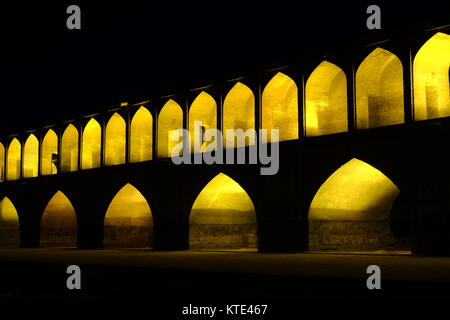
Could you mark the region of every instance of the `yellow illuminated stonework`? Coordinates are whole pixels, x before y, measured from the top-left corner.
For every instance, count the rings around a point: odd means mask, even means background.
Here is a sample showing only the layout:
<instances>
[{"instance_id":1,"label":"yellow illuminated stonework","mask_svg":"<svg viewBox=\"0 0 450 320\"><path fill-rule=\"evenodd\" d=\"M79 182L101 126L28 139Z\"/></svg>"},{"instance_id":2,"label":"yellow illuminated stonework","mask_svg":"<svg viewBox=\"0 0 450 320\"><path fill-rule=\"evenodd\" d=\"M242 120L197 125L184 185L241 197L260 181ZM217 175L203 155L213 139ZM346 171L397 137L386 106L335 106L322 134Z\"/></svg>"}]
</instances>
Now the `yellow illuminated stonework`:
<instances>
[{"instance_id":1,"label":"yellow illuminated stonework","mask_svg":"<svg viewBox=\"0 0 450 320\"><path fill-rule=\"evenodd\" d=\"M106 127L105 150L105 165L114 165L121 164L125 163L126 149L126 124L124 120L118 113L114 113L108 122Z\"/></svg>"},{"instance_id":2,"label":"yellow illuminated stonework","mask_svg":"<svg viewBox=\"0 0 450 320\"><path fill-rule=\"evenodd\" d=\"M30 134L26 141L24 146L23 165L23 177L25 178L34 177L38 177L39 148L39 142L35 135Z\"/></svg>"},{"instance_id":3,"label":"yellow illuminated stonework","mask_svg":"<svg viewBox=\"0 0 450 320\"><path fill-rule=\"evenodd\" d=\"M394 201L400 192L391 180L378 170L364 162L357 159L352 159L337 170L326 180L317 192L311 203L309 211L310 231L310 247L327 247L331 248L350 247L373 247L389 241L389 221L390 211Z\"/></svg>"},{"instance_id":4,"label":"yellow illuminated stonework","mask_svg":"<svg viewBox=\"0 0 450 320\"><path fill-rule=\"evenodd\" d=\"M19 246L19 220L17 212L14 206L8 197L4 197L0 202L0 247Z\"/></svg>"},{"instance_id":5,"label":"yellow illuminated stonework","mask_svg":"<svg viewBox=\"0 0 450 320\"><path fill-rule=\"evenodd\" d=\"M7 180L15 180L20 179L21 157L21 145L17 138L14 138L9 145L7 153L7 164L6 171L7 169L6 177L7 175Z\"/></svg>"},{"instance_id":6,"label":"yellow illuminated stonework","mask_svg":"<svg viewBox=\"0 0 450 320\"><path fill-rule=\"evenodd\" d=\"M204 130L213 129L217 129L217 106L215 100L206 92L202 91L195 99L192 104L189 110L189 125L191 148L193 148L194 144L194 121L201 121L203 126ZM210 148L214 148L216 146L216 142L213 140L209 142L204 142L202 131L202 129L199 130L200 136L195 139L202 139L202 143L198 142L202 147L202 151L211 144Z\"/></svg>"},{"instance_id":7,"label":"yellow illuminated stonework","mask_svg":"<svg viewBox=\"0 0 450 320\"><path fill-rule=\"evenodd\" d=\"M51 199L47 205L41 218L40 243L41 247L77 247L77 221L75 211L68 198L59 190Z\"/></svg>"},{"instance_id":8,"label":"yellow illuminated stonework","mask_svg":"<svg viewBox=\"0 0 450 320\"><path fill-rule=\"evenodd\" d=\"M78 149L79 137L78 130L71 124L69 124L64 132L62 137L61 154L61 172L70 172L78 170Z\"/></svg>"},{"instance_id":9,"label":"yellow illuminated stonework","mask_svg":"<svg viewBox=\"0 0 450 320\"><path fill-rule=\"evenodd\" d=\"M403 82L403 70L401 61L395 55L388 51L380 48L377 48L368 55L358 68L356 75L356 116L358 129L364 129L399 124L404 122L404 105Z\"/></svg>"},{"instance_id":10,"label":"yellow illuminated stonework","mask_svg":"<svg viewBox=\"0 0 450 320\"><path fill-rule=\"evenodd\" d=\"M312 73L306 83L306 109L305 107L306 132L307 136L315 136L343 132L348 130L347 105L347 82L345 74L339 67L327 61L323 61Z\"/></svg>"},{"instance_id":11,"label":"yellow illuminated stonework","mask_svg":"<svg viewBox=\"0 0 450 320\"><path fill-rule=\"evenodd\" d=\"M43 140L42 146L41 165L41 171L42 175L51 175L57 173L58 163L58 138L55 132L51 129L49 129L45 136Z\"/></svg>"},{"instance_id":12,"label":"yellow illuminated stonework","mask_svg":"<svg viewBox=\"0 0 450 320\"><path fill-rule=\"evenodd\" d=\"M171 136L173 132L179 129L183 128L183 112L180 106L174 101L170 99L165 104L161 110L159 114L158 121L158 157L161 158L170 157L173 149L177 143L176 141L171 141Z\"/></svg>"},{"instance_id":13,"label":"yellow illuminated stonework","mask_svg":"<svg viewBox=\"0 0 450 320\"><path fill-rule=\"evenodd\" d=\"M257 248L256 221L255 208L250 198L243 188L236 182L225 174L220 173L205 186L196 199L193 205L190 215L190 248Z\"/></svg>"},{"instance_id":14,"label":"yellow illuminated stonework","mask_svg":"<svg viewBox=\"0 0 450 320\"><path fill-rule=\"evenodd\" d=\"M89 121L84 129L82 139L82 169L88 169L100 167L101 155L101 127L97 121L93 118L89 120Z\"/></svg>"},{"instance_id":15,"label":"yellow illuminated stonework","mask_svg":"<svg viewBox=\"0 0 450 320\"><path fill-rule=\"evenodd\" d=\"M414 73L414 111L416 120L423 120L436 118L450 116L449 81L450 53L450 35L438 32L432 37L421 47L414 59L413 71Z\"/></svg>"},{"instance_id":16,"label":"yellow illuminated stonework","mask_svg":"<svg viewBox=\"0 0 450 320\"><path fill-rule=\"evenodd\" d=\"M140 107L134 116L131 122L131 130L130 161L133 162L147 161L152 159L152 148L153 120L151 113L144 107Z\"/></svg>"},{"instance_id":17,"label":"yellow illuminated stonework","mask_svg":"<svg viewBox=\"0 0 450 320\"><path fill-rule=\"evenodd\" d=\"M255 128L255 98L253 92L245 85L239 82L237 82L229 92L225 98L223 108L223 124L224 146L225 147L231 143L232 145L237 146L237 139L233 136L227 138L227 129L231 129L235 130L240 129L246 130ZM245 146L252 145L255 143L255 137L254 130L251 130L251 135L243 141ZM231 139L229 143L227 143L227 139Z\"/></svg>"},{"instance_id":18,"label":"yellow illuminated stonework","mask_svg":"<svg viewBox=\"0 0 450 320\"><path fill-rule=\"evenodd\" d=\"M150 208L146 200L140 192L135 187L130 184L126 184L116 195L109 205L104 222L104 247L153 247L153 220Z\"/></svg>"},{"instance_id":19,"label":"yellow illuminated stonework","mask_svg":"<svg viewBox=\"0 0 450 320\"><path fill-rule=\"evenodd\" d=\"M6 181L5 180L5 149L2 143L0 143L0 182Z\"/></svg>"},{"instance_id":20,"label":"yellow illuminated stonework","mask_svg":"<svg viewBox=\"0 0 450 320\"><path fill-rule=\"evenodd\" d=\"M298 139L298 93L296 84L292 79L284 74L279 72L269 81L264 90L262 96L262 128L267 130L274 129L279 129L279 141ZM271 141L271 136L269 132L267 139L267 143Z\"/></svg>"}]
</instances>

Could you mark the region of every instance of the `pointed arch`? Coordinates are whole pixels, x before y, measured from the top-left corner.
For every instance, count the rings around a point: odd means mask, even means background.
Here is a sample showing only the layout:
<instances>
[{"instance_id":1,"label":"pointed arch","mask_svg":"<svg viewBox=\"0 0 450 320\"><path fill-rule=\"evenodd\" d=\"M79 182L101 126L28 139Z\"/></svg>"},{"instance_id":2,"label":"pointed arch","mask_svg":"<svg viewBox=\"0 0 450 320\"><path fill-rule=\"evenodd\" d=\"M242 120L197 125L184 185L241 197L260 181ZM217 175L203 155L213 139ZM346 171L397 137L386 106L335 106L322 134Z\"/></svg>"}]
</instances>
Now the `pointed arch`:
<instances>
[{"instance_id":1,"label":"pointed arch","mask_svg":"<svg viewBox=\"0 0 450 320\"><path fill-rule=\"evenodd\" d=\"M79 134L77 128L73 124L69 124L65 130L62 137L61 148L61 172L72 172L78 170L78 154Z\"/></svg>"},{"instance_id":2,"label":"pointed arch","mask_svg":"<svg viewBox=\"0 0 450 320\"><path fill-rule=\"evenodd\" d=\"M364 129L399 124L404 122L404 101L403 78L403 69L401 61L397 56L390 52L380 48L375 48L364 60L360 65L356 73L356 116L358 129Z\"/></svg>"},{"instance_id":3,"label":"pointed arch","mask_svg":"<svg viewBox=\"0 0 450 320\"><path fill-rule=\"evenodd\" d=\"M91 118L85 127L83 131L82 140L82 169L87 169L96 168L100 167L101 155L101 138L102 132L100 124L93 118Z\"/></svg>"},{"instance_id":4,"label":"pointed arch","mask_svg":"<svg viewBox=\"0 0 450 320\"><path fill-rule=\"evenodd\" d=\"M153 247L153 220L150 206L144 197L135 187L130 184L126 184L115 196L111 202L107 210L104 221L104 247Z\"/></svg>"},{"instance_id":5,"label":"pointed arch","mask_svg":"<svg viewBox=\"0 0 450 320\"><path fill-rule=\"evenodd\" d=\"M0 182L6 181L5 180L5 148L3 144L1 142L0 145Z\"/></svg>"},{"instance_id":6,"label":"pointed arch","mask_svg":"<svg viewBox=\"0 0 450 320\"><path fill-rule=\"evenodd\" d=\"M41 247L77 247L77 220L75 210L70 201L65 194L60 191L57 191L48 203L41 218L40 243Z\"/></svg>"},{"instance_id":7,"label":"pointed arch","mask_svg":"<svg viewBox=\"0 0 450 320\"><path fill-rule=\"evenodd\" d=\"M170 99L165 104L161 110L158 117L158 157L161 158L170 157L173 149L177 143L171 140L172 133L178 129L183 129L183 112L180 106L174 100Z\"/></svg>"},{"instance_id":8,"label":"pointed arch","mask_svg":"<svg viewBox=\"0 0 450 320\"><path fill-rule=\"evenodd\" d=\"M227 137L227 129L237 130L238 129L242 129L245 131L249 129L251 133L245 141L245 146L252 145L255 143L255 98L253 92L245 85L239 82L237 82L225 97L223 109L223 120L224 126L223 130L224 140L224 146L227 146L226 139L231 139L229 143L233 143L234 146L237 146L236 137Z\"/></svg>"},{"instance_id":9,"label":"pointed arch","mask_svg":"<svg viewBox=\"0 0 450 320\"><path fill-rule=\"evenodd\" d=\"M341 68L327 61L322 61L311 74L306 83L306 104L305 108L306 132L307 136L315 136L343 132L348 131L347 104L347 80L345 74Z\"/></svg>"},{"instance_id":10,"label":"pointed arch","mask_svg":"<svg viewBox=\"0 0 450 320\"><path fill-rule=\"evenodd\" d=\"M153 147L152 141L153 129L153 119L151 114L149 110L142 106L141 106L135 114L131 121L130 162L136 162L147 161L152 159Z\"/></svg>"},{"instance_id":11,"label":"pointed arch","mask_svg":"<svg viewBox=\"0 0 450 320\"><path fill-rule=\"evenodd\" d=\"M366 163L357 159L352 159L334 172L321 186L312 200L309 211L310 233L310 241L311 247L340 248L370 248L383 246L390 241L389 226L390 211L394 201L400 192L396 185L380 171Z\"/></svg>"},{"instance_id":12,"label":"pointed arch","mask_svg":"<svg viewBox=\"0 0 450 320\"><path fill-rule=\"evenodd\" d=\"M438 32L429 39L420 49L415 56L413 64L414 80L414 108L415 120L423 120L436 118L450 116L449 79L450 55L450 35L444 33Z\"/></svg>"},{"instance_id":13,"label":"pointed arch","mask_svg":"<svg viewBox=\"0 0 450 320\"><path fill-rule=\"evenodd\" d=\"M211 129L217 129L217 106L216 102L213 97L204 91L202 91L195 99L192 103L189 112L189 126L191 150L194 148L194 123L197 121L201 122L202 127L206 130ZM217 144L213 141L208 142L201 142L202 152L208 145L214 145L209 148L211 148ZM198 129L200 136L195 138L203 140L203 136L201 132L202 128Z\"/></svg>"},{"instance_id":14,"label":"pointed arch","mask_svg":"<svg viewBox=\"0 0 450 320\"><path fill-rule=\"evenodd\" d=\"M20 245L20 241L19 218L16 209L8 197L4 197L0 202L0 247L8 247L12 246L17 247Z\"/></svg>"},{"instance_id":15,"label":"pointed arch","mask_svg":"<svg viewBox=\"0 0 450 320\"><path fill-rule=\"evenodd\" d=\"M121 164L125 163L126 151L126 124L124 119L118 113L114 113L108 122L106 128L105 161L105 165L114 165Z\"/></svg>"},{"instance_id":16,"label":"pointed arch","mask_svg":"<svg viewBox=\"0 0 450 320\"><path fill-rule=\"evenodd\" d=\"M24 146L23 165L23 177L25 178L34 177L38 177L39 148L39 142L34 134L30 134L26 141Z\"/></svg>"},{"instance_id":17,"label":"pointed arch","mask_svg":"<svg viewBox=\"0 0 450 320\"><path fill-rule=\"evenodd\" d=\"M6 166L7 174L7 180L15 180L20 179L21 157L21 145L18 139L14 138L10 143L8 148L7 155L7 168Z\"/></svg>"},{"instance_id":18,"label":"pointed arch","mask_svg":"<svg viewBox=\"0 0 450 320\"><path fill-rule=\"evenodd\" d=\"M267 138L267 142L271 141L270 129L279 129L279 141L298 139L298 93L297 86L293 80L285 74L278 72L267 84L262 95L262 128L269 130Z\"/></svg>"},{"instance_id":19,"label":"pointed arch","mask_svg":"<svg viewBox=\"0 0 450 320\"><path fill-rule=\"evenodd\" d=\"M49 175L56 174L58 170L58 137L55 132L51 129L49 129L46 134L43 140L42 144L41 167L41 175Z\"/></svg>"},{"instance_id":20,"label":"pointed arch","mask_svg":"<svg viewBox=\"0 0 450 320\"><path fill-rule=\"evenodd\" d=\"M257 248L257 238L256 215L254 206L250 198L244 189L236 182L227 175L220 173L209 182L198 195L192 207L190 215L190 248Z\"/></svg>"}]
</instances>

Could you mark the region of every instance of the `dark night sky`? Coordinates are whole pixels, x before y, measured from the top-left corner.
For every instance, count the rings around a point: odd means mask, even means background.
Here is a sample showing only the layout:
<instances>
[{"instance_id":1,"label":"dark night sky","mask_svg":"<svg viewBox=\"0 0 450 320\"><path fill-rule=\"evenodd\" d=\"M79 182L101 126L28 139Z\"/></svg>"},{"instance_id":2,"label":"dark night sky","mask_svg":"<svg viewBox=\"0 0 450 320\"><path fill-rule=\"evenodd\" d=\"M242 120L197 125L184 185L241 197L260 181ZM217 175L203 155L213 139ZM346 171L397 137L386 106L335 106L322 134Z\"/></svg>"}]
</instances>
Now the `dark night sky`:
<instances>
[{"instance_id":1,"label":"dark night sky","mask_svg":"<svg viewBox=\"0 0 450 320\"><path fill-rule=\"evenodd\" d=\"M369 4L379 4L382 10L382 32L419 23L430 25L446 16L450 24L450 13L448 1L419 3L394 1L387 3L376 1L351 3L347 1L314 1L307 5L300 2L273 1L270 5L261 1L253 3L247 2L217 1L185 3L146 1L146 5L136 1L110 2L78 1L50 3L35 0L32 5L25 2L0 6L0 25L2 52L0 73L2 86L0 134L9 134L107 109L121 101L145 99L157 92L173 93L172 88L188 87L194 84L205 85L213 78L228 73L240 74L240 71L266 66L275 67L277 63L311 49L325 48L369 35L378 31L368 31L365 26L367 15L365 11ZM71 4L79 4L82 12L82 31L68 30L66 26L66 7Z\"/></svg>"}]
</instances>

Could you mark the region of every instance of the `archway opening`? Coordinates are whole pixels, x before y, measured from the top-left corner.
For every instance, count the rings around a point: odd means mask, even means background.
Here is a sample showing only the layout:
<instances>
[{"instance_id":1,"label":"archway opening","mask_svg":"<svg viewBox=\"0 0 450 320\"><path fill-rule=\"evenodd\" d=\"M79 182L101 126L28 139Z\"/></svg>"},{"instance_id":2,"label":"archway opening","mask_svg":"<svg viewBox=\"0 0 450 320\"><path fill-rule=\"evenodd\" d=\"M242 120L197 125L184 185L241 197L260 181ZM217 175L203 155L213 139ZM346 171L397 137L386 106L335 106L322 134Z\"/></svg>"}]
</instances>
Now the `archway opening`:
<instances>
[{"instance_id":1,"label":"archway opening","mask_svg":"<svg viewBox=\"0 0 450 320\"><path fill-rule=\"evenodd\" d=\"M190 223L189 244L191 249L257 249L257 234L256 215L254 206L250 198L244 189L236 182L225 174L220 173L207 184L196 198L190 213Z\"/></svg>"},{"instance_id":2,"label":"archway opening","mask_svg":"<svg viewBox=\"0 0 450 320\"><path fill-rule=\"evenodd\" d=\"M135 247L149 248L153 248L153 220L150 206L144 197L135 187L130 184L126 184L115 196L111 202L107 210L104 221L104 248L137 248Z\"/></svg>"},{"instance_id":3,"label":"archway opening","mask_svg":"<svg viewBox=\"0 0 450 320\"><path fill-rule=\"evenodd\" d=\"M271 142L270 129L279 129L279 141L298 139L298 93L297 86L293 80L285 74L278 72L268 83L264 89L262 96L262 128L269 130L267 137L267 141L262 142Z\"/></svg>"},{"instance_id":4,"label":"archway opening","mask_svg":"<svg viewBox=\"0 0 450 320\"><path fill-rule=\"evenodd\" d=\"M126 151L126 125L125 121L118 113L114 113L108 122L106 129L105 159L105 165L114 165L121 164L125 163Z\"/></svg>"},{"instance_id":5,"label":"archway opening","mask_svg":"<svg viewBox=\"0 0 450 320\"><path fill-rule=\"evenodd\" d=\"M100 167L101 151L101 128L98 122L93 118L89 120L89 121L84 129L82 139L82 169L87 169L96 168Z\"/></svg>"},{"instance_id":6,"label":"archway opening","mask_svg":"<svg viewBox=\"0 0 450 320\"><path fill-rule=\"evenodd\" d=\"M19 247L20 243L19 218L16 209L11 201L5 196L0 202L0 247Z\"/></svg>"},{"instance_id":7,"label":"archway opening","mask_svg":"<svg viewBox=\"0 0 450 320\"><path fill-rule=\"evenodd\" d=\"M75 211L69 199L59 190L51 199L48 203L41 218L40 243L40 247L77 247L77 220Z\"/></svg>"},{"instance_id":8,"label":"archway opening","mask_svg":"<svg viewBox=\"0 0 450 320\"><path fill-rule=\"evenodd\" d=\"M215 140L209 141L205 141L204 132L209 129L217 129L217 105L215 101L212 96L207 93L202 91L195 99L192 103L189 112L189 129L191 150L194 150L194 138L201 147L201 151L205 150L208 146L210 150L215 148L217 144ZM199 136L195 137L194 132L195 122L201 122L201 127L195 129L198 130Z\"/></svg>"},{"instance_id":9,"label":"archway opening","mask_svg":"<svg viewBox=\"0 0 450 320\"><path fill-rule=\"evenodd\" d=\"M7 165L6 170L7 180L15 180L20 179L21 157L21 145L17 138L14 138L9 145L7 153Z\"/></svg>"},{"instance_id":10,"label":"archway opening","mask_svg":"<svg viewBox=\"0 0 450 320\"><path fill-rule=\"evenodd\" d=\"M404 122L404 107L403 72L402 64L398 57L390 52L381 48L377 48L369 54L360 65L356 74L356 107L357 129L364 129L399 124Z\"/></svg>"},{"instance_id":11,"label":"archway opening","mask_svg":"<svg viewBox=\"0 0 450 320\"><path fill-rule=\"evenodd\" d=\"M49 129L45 136L43 140L42 146L41 165L41 171L42 175L49 175L56 174L58 170L58 137L55 132L51 129Z\"/></svg>"},{"instance_id":12,"label":"archway opening","mask_svg":"<svg viewBox=\"0 0 450 320\"><path fill-rule=\"evenodd\" d=\"M32 134L30 134L25 143L24 149L23 162L23 174L24 178L34 177L38 177L38 172L39 150L39 143L37 138Z\"/></svg>"},{"instance_id":13,"label":"archway opening","mask_svg":"<svg viewBox=\"0 0 450 320\"><path fill-rule=\"evenodd\" d=\"M327 61L323 61L312 73L306 83L306 132L307 136L315 136L343 132L348 131L347 106L347 82L345 74L339 67Z\"/></svg>"},{"instance_id":14,"label":"archway opening","mask_svg":"<svg viewBox=\"0 0 450 320\"><path fill-rule=\"evenodd\" d=\"M69 124L64 132L62 137L61 154L61 172L70 172L78 170L78 148L79 138L78 131L73 124Z\"/></svg>"},{"instance_id":15,"label":"archway opening","mask_svg":"<svg viewBox=\"0 0 450 320\"><path fill-rule=\"evenodd\" d=\"M337 170L324 182L317 192L311 203L309 211L310 250L352 250L399 249L395 238L390 231L390 213L393 204L400 192L393 182L377 169L358 159L352 159Z\"/></svg>"},{"instance_id":16,"label":"archway opening","mask_svg":"<svg viewBox=\"0 0 450 320\"><path fill-rule=\"evenodd\" d=\"M5 149L3 144L1 142L0 145L0 182L3 182L5 179Z\"/></svg>"},{"instance_id":17,"label":"archway opening","mask_svg":"<svg viewBox=\"0 0 450 320\"><path fill-rule=\"evenodd\" d=\"M223 126L224 148L229 145L238 146L238 141L236 136L228 135L227 130L237 130L241 129L245 132L246 130L250 129L248 137L242 142L242 146L254 145L255 141L255 98L253 92L245 85L239 82L237 82L225 97L223 109Z\"/></svg>"},{"instance_id":18,"label":"archway opening","mask_svg":"<svg viewBox=\"0 0 450 320\"><path fill-rule=\"evenodd\" d=\"M171 140L172 133L178 129L183 129L183 112L180 106L176 102L172 100L168 100L163 107L160 112L158 118L158 157L160 158L171 157L172 151L178 142Z\"/></svg>"},{"instance_id":19,"label":"archway opening","mask_svg":"<svg viewBox=\"0 0 450 320\"><path fill-rule=\"evenodd\" d=\"M152 159L153 153L152 137L153 131L153 119L151 113L145 107L140 107L134 116L131 122L130 161L133 162L138 162L150 160Z\"/></svg>"},{"instance_id":20,"label":"archway opening","mask_svg":"<svg viewBox=\"0 0 450 320\"><path fill-rule=\"evenodd\" d=\"M414 112L416 120L423 120L436 118L450 116L449 79L450 55L450 35L438 32L425 43L418 52L414 59L413 67L414 77Z\"/></svg>"}]
</instances>

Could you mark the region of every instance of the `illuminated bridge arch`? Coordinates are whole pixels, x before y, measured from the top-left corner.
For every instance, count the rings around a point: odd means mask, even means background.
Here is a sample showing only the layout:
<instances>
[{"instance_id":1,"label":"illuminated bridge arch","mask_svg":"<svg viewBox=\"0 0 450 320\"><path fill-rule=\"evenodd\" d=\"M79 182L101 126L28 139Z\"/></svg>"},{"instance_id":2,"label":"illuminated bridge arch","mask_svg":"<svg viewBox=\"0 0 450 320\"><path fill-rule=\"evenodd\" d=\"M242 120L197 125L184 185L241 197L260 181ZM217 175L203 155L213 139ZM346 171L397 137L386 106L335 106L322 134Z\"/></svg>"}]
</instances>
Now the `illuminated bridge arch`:
<instances>
[{"instance_id":1,"label":"illuminated bridge arch","mask_svg":"<svg viewBox=\"0 0 450 320\"><path fill-rule=\"evenodd\" d=\"M117 113L114 113L108 122L106 127L105 148L105 165L114 165L121 164L125 163L126 153L126 124L124 118Z\"/></svg>"},{"instance_id":2,"label":"illuminated bridge arch","mask_svg":"<svg viewBox=\"0 0 450 320\"><path fill-rule=\"evenodd\" d=\"M135 187L130 184L126 184L115 196L111 202L107 210L104 221L104 247L109 248L114 247L119 248L130 247L153 247L153 219L150 207L147 201L144 197Z\"/></svg>"},{"instance_id":3,"label":"illuminated bridge arch","mask_svg":"<svg viewBox=\"0 0 450 320\"><path fill-rule=\"evenodd\" d=\"M355 249L378 248L385 246L392 239L389 230L389 220L391 208L400 191L391 180L378 170L364 162L357 159L352 159L337 170L325 181L317 192L311 203L309 211L310 235L310 249Z\"/></svg>"},{"instance_id":4,"label":"illuminated bridge arch","mask_svg":"<svg viewBox=\"0 0 450 320\"><path fill-rule=\"evenodd\" d=\"M24 146L23 165L23 177L25 178L34 177L38 177L39 154L39 142L34 134L30 134L26 141Z\"/></svg>"},{"instance_id":5,"label":"illuminated bridge arch","mask_svg":"<svg viewBox=\"0 0 450 320\"><path fill-rule=\"evenodd\" d=\"M217 128L217 106L216 102L212 96L204 91L202 91L195 99L192 103L189 110L189 125L190 139L191 149L194 145L194 121L201 121L203 126L205 130ZM207 147L212 144L211 148L215 145L215 141L201 143L202 151Z\"/></svg>"},{"instance_id":6,"label":"illuminated bridge arch","mask_svg":"<svg viewBox=\"0 0 450 320\"><path fill-rule=\"evenodd\" d=\"M190 215L190 248L203 248L207 249L222 248L232 248L237 249L257 247L257 236L256 215L254 206L250 198L244 189L236 182L225 174L220 173L208 183L198 195L192 207Z\"/></svg>"},{"instance_id":7,"label":"illuminated bridge arch","mask_svg":"<svg viewBox=\"0 0 450 320\"><path fill-rule=\"evenodd\" d=\"M450 55L450 35L438 32L423 45L414 58L413 70L414 74L414 107L416 120L423 120L436 118L450 116L449 79Z\"/></svg>"},{"instance_id":8,"label":"illuminated bridge arch","mask_svg":"<svg viewBox=\"0 0 450 320\"><path fill-rule=\"evenodd\" d=\"M62 137L61 152L61 172L70 172L78 170L78 154L79 134L77 128L73 124L69 124L65 130Z\"/></svg>"},{"instance_id":9,"label":"illuminated bridge arch","mask_svg":"<svg viewBox=\"0 0 450 320\"><path fill-rule=\"evenodd\" d=\"M0 202L0 247L12 247L10 246L19 247L20 243L19 218L16 209L8 197L4 197Z\"/></svg>"},{"instance_id":10,"label":"illuminated bridge arch","mask_svg":"<svg viewBox=\"0 0 450 320\"><path fill-rule=\"evenodd\" d=\"M15 180L20 179L21 159L21 154L22 148L20 143L18 139L17 138L13 138L8 147L7 156L7 161L6 174L7 180Z\"/></svg>"},{"instance_id":11,"label":"illuminated bridge arch","mask_svg":"<svg viewBox=\"0 0 450 320\"><path fill-rule=\"evenodd\" d=\"M151 160L153 155L152 135L153 133L153 119L151 114L149 110L142 106L141 106L132 118L131 125L130 157L130 162L137 162Z\"/></svg>"},{"instance_id":12,"label":"illuminated bridge arch","mask_svg":"<svg viewBox=\"0 0 450 320\"><path fill-rule=\"evenodd\" d=\"M307 136L313 136L344 132L348 130L347 105L347 81L344 71L337 66L327 61L323 61L311 74L306 83L306 104L305 108L306 132Z\"/></svg>"},{"instance_id":13,"label":"illuminated bridge arch","mask_svg":"<svg viewBox=\"0 0 450 320\"><path fill-rule=\"evenodd\" d=\"M100 124L93 118L91 118L86 125L83 131L82 140L82 169L87 169L96 168L100 167L101 159L101 146L102 132Z\"/></svg>"},{"instance_id":14,"label":"illuminated bridge arch","mask_svg":"<svg viewBox=\"0 0 450 320\"><path fill-rule=\"evenodd\" d=\"M255 98L253 92L245 85L240 82L237 82L228 93L224 99L223 112L223 128L224 146L227 147L227 129L231 129L235 130L240 129L246 130L255 128ZM255 142L255 135L253 130L251 135L245 139L245 145L253 145ZM231 142L236 146L237 144L232 138Z\"/></svg>"},{"instance_id":15,"label":"illuminated bridge arch","mask_svg":"<svg viewBox=\"0 0 450 320\"><path fill-rule=\"evenodd\" d=\"M375 48L364 60L360 65L356 73L356 116L358 129L364 129L399 124L404 122L404 105L403 82L403 69L402 64L398 57L390 52L380 48Z\"/></svg>"},{"instance_id":16,"label":"illuminated bridge arch","mask_svg":"<svg viewBox=\"0 0 450 320\"><path fill-rule=\"evenodd\" d=\"M278 72L268 83L264 89L262 96L262 128L267 130L274 129L279 129L279 137L280 141L298 139L298 93L297 86L293 80L285 74ZM267 138L267 142L271 141L270 131Z\"/></svg>"},{"instance_id":17,"label":"illuminated bridge arch","mask_svg":"<svg viewBox=\"0 0 450 320\"><path fill-rule=\"evenodd\" d=\"M183 112L180 106L174 100L170 99L164 105L159 114L158 119L158 157L161 158L170 157L172 153L173 148L176 146L177 142L171 141L171 135L175 130L183 128Z\"/></svg>"},{"instance_id":18,"label":"illuminated bridge arch","mask_svg":"<svg viewBox=\"0 0 450 320\"><path fill-rule=\"evenodd\" d=\"M75 210L70 201L62 191L57 191L48 203L41 218L40 243L40 247L77 247L77 219Z\"/></svg>"},{"instance_id":19,"label":"illuminated bridge arch","mask_svg":"<svg viewBox=\"0 0 450 320\"><path fill-rule=\"evenodd\" d=\"M42 144L41 165L41 175L50 175L58 173L58 137L55 132L51 129L49 129L44 137Z\"/></svg>"}]
</instances>

